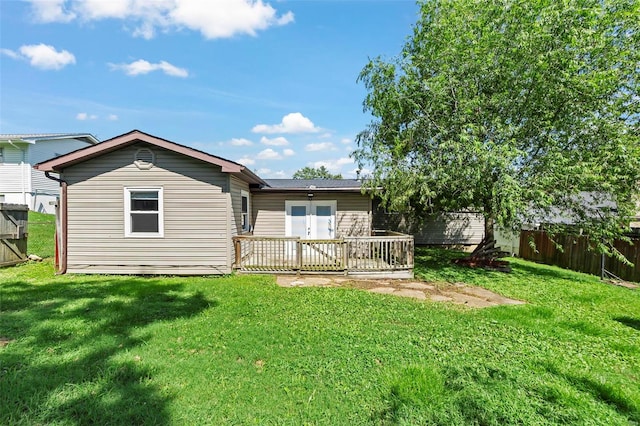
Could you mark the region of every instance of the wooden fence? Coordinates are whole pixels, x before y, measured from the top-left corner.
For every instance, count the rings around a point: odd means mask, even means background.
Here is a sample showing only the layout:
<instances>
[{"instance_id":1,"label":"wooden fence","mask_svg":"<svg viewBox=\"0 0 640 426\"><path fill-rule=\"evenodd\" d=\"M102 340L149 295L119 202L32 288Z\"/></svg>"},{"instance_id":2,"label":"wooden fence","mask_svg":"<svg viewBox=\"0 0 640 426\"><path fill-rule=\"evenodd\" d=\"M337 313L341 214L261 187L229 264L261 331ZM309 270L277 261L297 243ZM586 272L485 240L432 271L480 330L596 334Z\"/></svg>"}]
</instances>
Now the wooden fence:
<instances>
[{"instance_id":1,"label":"wooden fence","mask_svg":"<svg viewBox=\"0 0 640 426\"><path fill-rule=\"evenodd\" d=\"M321 240L301 239L297 237L267 237L245 236L234 237L235 259L234 267L243 272L282 273L292 272L305 273L314 272L356 274L387 274L391 276L411 277L413 273L413 237L404 234L388 233L392 235L382 235L367 237L352 237L340 239Z\"/></svg>"},{"instance_id":2,"label":"wooden fence","mask_svg":"<svg viewBox=\"0 0 640 426\"><path fill-rule=\"evenodd\" d=\"M520 257L537 262L554 265L573 270L601 276L602 256L598 253L589 249L587 238L583 236L561 235L555 235L555 241L563 247L563 251L557 249L544 231L522 231L520 241ZM604 268L611 273L624 280L631 281L640 281L640 238L632 238L632 244L619 240L615 240L614 247L622 253L634 265L633 267L626 265L614 258L604 256ZM535 250L528 244L531 239L535 244Z\"/></svg>"},{"instance_id":3,"label":"wooden fence","mask_svg":"<svg viewBox=\"0 0 640 426\"><path fill-rule=\"evenodd\" d=\"M23 262L27 260L27 242L28 220L28 206L20 204L12 204L0 203L0 267L12 265Z\"/></svg>"}]
</instances>

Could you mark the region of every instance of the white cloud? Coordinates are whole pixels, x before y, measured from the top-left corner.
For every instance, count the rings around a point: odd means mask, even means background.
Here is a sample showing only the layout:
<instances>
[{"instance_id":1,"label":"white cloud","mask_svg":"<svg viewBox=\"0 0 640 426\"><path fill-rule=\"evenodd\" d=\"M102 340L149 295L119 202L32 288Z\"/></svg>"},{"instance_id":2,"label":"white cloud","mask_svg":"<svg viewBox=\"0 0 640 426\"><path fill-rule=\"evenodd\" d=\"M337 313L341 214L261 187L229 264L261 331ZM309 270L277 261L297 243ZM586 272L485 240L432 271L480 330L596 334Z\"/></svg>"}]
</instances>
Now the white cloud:
<instances>
[{"instance_id":1,"label":"white cloud","mask_svg":"<svg viewBox=\"0 0 640 426\"><path fill-rule=\"evenodd\" d=\"M313 168L320 168L324 166L328 170L333 172L338 171L339 167L334 163L330 161L326 161L322 160L324 161L317 161L310 163Z\"/></svg>"},{"instance_id":2,"label":"white cloud","mask_svg":"<svg viewBox=\"0 0 640 426\"><path fill-rule=\"evenodd\" d=\"M81 121L90 120L94 120L98 118L98 116L93 114L89 114L85 112L81 112L76 115L76 119Z\"/></svg>"},{"instance_id":3,"label":"white cloud","mask_svg":"<svg viewBox=\"0 0 640 426\"><path fill-rule=\"evenodd\" d=\"M315 168L319 168L323 166L332 172L340 172L343 166L347 165L354 164L354 159L347 157L343 157L336 159L324 160L308 163Z\"/></svg>"},{"instance_id":4,"label":"white cloud","mask_svg":"<svg viewBox=\"0 0 640 426\"><path fill-rule=\"evenodd\" d=\"M235 161L238 163L245 165L251 165L255 164L255 160L251 158L245 156Z\"/></svg>"},{"instance_id":5,"label":"white cloud","mask_svg":"<svg viewBox=\"0 0 640 426\"><path fill-rule=\"evenodd\" d=\"M351 144L352 140L349 138L342 138L340 142L343 144L348 145L346 144Z\"/></svg>"},{"instance_id":6,"label":"white cloud","mask_svg":"<svg viewBox=\"0 0 640 426\"><path fill-rule=\"evenodd\" d=\"M35 19L40 22L68 22L72 20L76 17L75 13L67 11L65 7L66 0L32 0L32 9Z\"/></svg>"},{"instance_id":7,"label":"white cloud","mask_svg":"<svg viewBox=\"0 0 640 426\"><path fill-rule=\"evenodd\" d=\"M291 149L284 149L283 151L283 155L286 156L291 156L295 155L295 151Z\"/></svg>"},{"instance_id":8,"label":"white cloud","mask_svg":"<svg viewBox=\"0 0 640 426\"><path fill-rule=\"evenodd\" d=\"M260 176L264 178L286 178L287 174L282 170L276 171L274 171L268 168L261 168L255 171Z\"/></svg>"},{"instance_id":9,"label":"white cloud","mask_svg":"<svg viewBox=\"0 0 640 426\"><path fill-rule=\"evenodd\" d=\"M354 161L352 158L348 157L343 157L336 160L336 164L340 165L341 166L354 163Z\"/></svg>"},{"instance_id":10,"label":"white cloud","mask_svg":"<svg viewBox=\"0 0 640 426\"><path fill-rule=\"evenodd\" d=\"M279 153L270 148L267 148L257 154L256 158L266 160L274 160L281 159L282 157Z\"/></svg>"},{"instance_id":11,"label":"white cloud","mask_svg":"<svg viewBox=\"0 0 640 426\"><path fill-rule=\"evenodd\" d=\"M259 124L253 127L252 132L257 133L271 134L278 133L302 133L317 132L321 130L315 126L312 121L298 112L291 113L284 116L280 124L266 125L268 124Z\"/></svg>"},{"instance_id":12,"label":"white cloud","mask_svg":"<svg viewBox=\"0 0 640 426\"><path fill-rule=\"evenodd\" d=\"M114 70L123 70L127 75L134 76L148 73L159 70L170 76L179 77L183 78L188 77L188 72L186 69L177 67L165 61L161 61L158 63L151 63L145 60L141 59L128 64L108 64Z\"/></svg>"},{"instance_id":13,"label":"white cloud","mask_svg":"<svg viewBox=\"0 0 640 426\"><path fill-rule=\"evenodd\" d=\"M211 1L189 0L62 0L28 0L31 4L35 19L42 22L69 22L75 19L86 22L107 19L119 19L131 24L125 27L133 27L133 35L151 39L158 30L166 31L171 29L178 30L185 28L200 32L206 39L227 38L242 34L255 36L257 32L275 26L285 25L294 21L294 16L291 11L280 15L270 4L260 0L221 0Z\"/></svg>"},{"instance_id":14,"label":"white cloud","mask_svg":"<svg viewBox=\"0 0 640 426\"><path fill-rule=\"evenodd\" d=\"M195 0L176 0L174 9L169 13L169 17L176 24L185 26L193 30L202 32L203 36L209 39L232 37L237 34L243 34L256 35L256 31L263 30L275 25L285 25L294 21L294 14L290 12L278 17L275 10L270 4L266 4L261 0L218 0L214 2L203 2Z\"/></svg>"},{"instance_id":15,"label":"white cloud","mask_svg":"<svg viewBox=\"0 0 640 426\"><path fill-rule=\"evenodd\" d=\"M330 142L323 142L321 143L311 143L307 145L306 144L305 150L308 151L319 151L334 150L335 148L334 144Z\"/></svg>"},{"instance_id":16,"label":"white cloud","mask_svg":"<svg viewBox=\"0 0 640 426\"><path fill-rule=\"evenodd\" d=\"M366 177L371 175L372 171L369 169L365 169L367 168L360 169L356 168L348 171L342 175L346 178L366 178Z\"/></svg>"},{"instance_id":17,"label":"white cloud","mask_svg":"<svg viewBox=\"0 0 640 426\"><path fill-rule=\"evenodd\" d=\"M58 51L52 46L40 43L36 45L24 45L19 48L19 52L4 48L0 49L0 53L13 59L20 60L28 60L32 66L45 70L59 70L70 64L76 64L75 56L67 50Z\"/></svg>"},{"instance_id":18,"label":"white cloud","mask_svg":"<svg viewBox=\"0 0 640 426\"><path fill-rule=\"evenodd\" d=\"M117 121L119 117L115 114L111 114L109 115L108 115L107 119L110 121Z\"/></svg>"},{"instance_id":19,"label":"white cloud","mask_svg":"<svg viewBox=\"0 0 640 426\"><path fill-rule=\"evenodd\" d=\"M243 138L232 138L230 142L231 145L234 146L249 146L253 145L253 142L247 139Z\"/></svg>"},{"instance_id":20,"label":"white cloud","mask_svg":"<svg viewBox=\"0 0 640 426\"><path fill-rule=\"evenodd\" d=\"M282 137L276 137L271 139L264 136L263 136L260 141L262 143L266 145L277 146L285 146L289 144L289 142L286 138Z\"/></svg>"},{"instance_id":21,"label":"white cloud","mask_svg":"<svg viewBox=\"0 0 640 426\"><path fill-rule=\"evenodd\" d=\"M22 57L17 53L9 49L3 48L0 49L0 54L2 54L10 57L13 59L21 59Z\"/></svg>"}]
</instances>

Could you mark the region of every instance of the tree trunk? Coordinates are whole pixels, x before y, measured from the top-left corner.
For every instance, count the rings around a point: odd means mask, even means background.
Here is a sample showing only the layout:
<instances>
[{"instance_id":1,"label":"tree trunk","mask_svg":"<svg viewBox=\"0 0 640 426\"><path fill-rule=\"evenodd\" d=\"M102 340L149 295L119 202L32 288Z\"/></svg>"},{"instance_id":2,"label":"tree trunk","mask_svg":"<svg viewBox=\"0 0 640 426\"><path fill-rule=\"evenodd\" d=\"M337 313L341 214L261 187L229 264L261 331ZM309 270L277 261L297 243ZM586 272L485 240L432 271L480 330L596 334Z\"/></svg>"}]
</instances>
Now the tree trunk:
<instances>
[{"instance_id":1,"label":"tree trunk","mask_svg":"<svg viewBox=\"0 0 640 426\"><path fill-rule=\"evenodd\" d=\"M508 262L499 260L498 259L507 255L507 253L501 251L499 247L495 247L496 242L495 239L494 227L495 221L493 217L485 217L485 235L482 241L472 253L468 257L460 259L455 259L455 263L471 267L480 267L486 269L507 272L511 271Z\"/></svg>"}]
</instances>

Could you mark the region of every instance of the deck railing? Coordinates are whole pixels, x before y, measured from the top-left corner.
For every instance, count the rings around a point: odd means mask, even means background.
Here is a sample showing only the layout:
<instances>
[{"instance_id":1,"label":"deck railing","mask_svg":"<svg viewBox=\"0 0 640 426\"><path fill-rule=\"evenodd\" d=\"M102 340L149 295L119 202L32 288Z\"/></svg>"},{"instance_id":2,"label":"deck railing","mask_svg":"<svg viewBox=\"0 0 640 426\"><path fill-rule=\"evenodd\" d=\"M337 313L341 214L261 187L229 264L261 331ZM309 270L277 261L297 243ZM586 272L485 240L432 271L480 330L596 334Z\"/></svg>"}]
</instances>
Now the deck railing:
<instances>
[{"instance_id":1,"label":"deck railing","mask_svg":"<svg viewBox=\"0 0 640 426\"><path fill-rule=\"evenodd\" d=\"M242 236L234 237L235 259L234 268L242 272L284 273L289 272L319 272L353 274L382 273L413 273L413 236L385 231L375 231L375 235L363 237L347 237L339 239L302 239L298 237L272 237Z\"/></svg>"}]
</instances>

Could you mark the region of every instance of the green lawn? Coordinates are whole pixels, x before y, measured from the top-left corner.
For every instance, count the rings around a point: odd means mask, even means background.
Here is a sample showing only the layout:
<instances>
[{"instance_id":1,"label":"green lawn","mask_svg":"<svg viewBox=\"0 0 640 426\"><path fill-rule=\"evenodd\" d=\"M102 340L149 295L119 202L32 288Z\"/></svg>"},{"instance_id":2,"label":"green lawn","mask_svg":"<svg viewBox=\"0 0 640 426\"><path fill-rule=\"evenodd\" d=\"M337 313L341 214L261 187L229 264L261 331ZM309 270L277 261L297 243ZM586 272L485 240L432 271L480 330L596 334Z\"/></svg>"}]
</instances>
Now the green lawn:
<instances>
[{"instance_id":1,"label":"green lawn","mask_svg":"<svg viewBox=\"0 0 640 426\"><path fill-rule=\"evenodd\" d=\"M416 252L417 275L428 280L477 284L513 298L527 300L527 305L472 310L462 307L387 296L346 288L278 288L270 276L178 277L54 276L51 261L26 264L0 270L0 338L11 339L0 351L0 424L325 424L330 425L379 424L570 424L625 425L640 424L640 291L601 284L595 277L513 259L511 275L453 266L448 260L460 253L421 249Z\"/></svg>"},{"instance_id":2,"label":"green lawn","mask_svg":"<svg viewBox=\"0 0 640 426\"><path fill-rule=\"evenodd\" d=\"M30 210L29 215L27 244L28 246L28 254L34 254L44 258L54 256L55 248L55 216L31 211Z\"/></svg>"}]
</instances>

